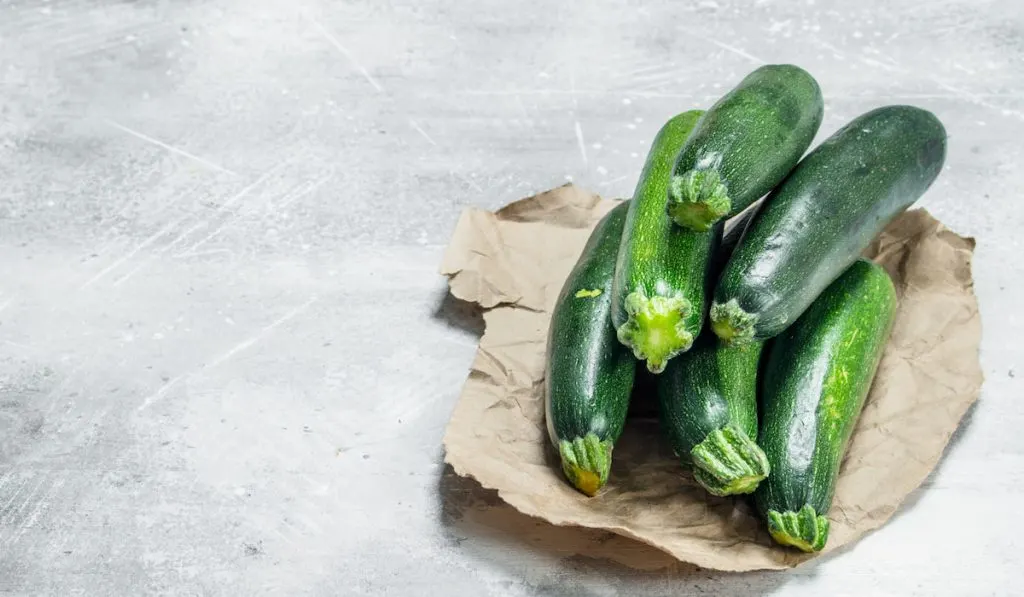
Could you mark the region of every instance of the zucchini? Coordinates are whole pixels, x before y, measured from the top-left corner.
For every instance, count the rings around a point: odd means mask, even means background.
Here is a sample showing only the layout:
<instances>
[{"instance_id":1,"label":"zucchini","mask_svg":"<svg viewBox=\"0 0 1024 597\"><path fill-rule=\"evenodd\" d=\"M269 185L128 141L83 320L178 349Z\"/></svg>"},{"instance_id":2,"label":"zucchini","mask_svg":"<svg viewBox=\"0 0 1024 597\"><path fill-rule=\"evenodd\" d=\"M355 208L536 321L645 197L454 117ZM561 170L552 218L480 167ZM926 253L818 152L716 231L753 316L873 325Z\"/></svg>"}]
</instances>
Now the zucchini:
<instances>
[{"instance_id":1,"label":"zucchini","mask_svg":"<svg viewBox=\"0 0 1024 597\"><path fill-rule=\"evenodd\" d=\"M751 493L769 473L769 464L763 451L755 444L758 432L757 377L763 343L758 342L737 346L724 346L710 330L704 330L692 350L669 363L658 384L661 425L675 453L685 465L692 468L695 479L711 494L719 496ZM719 266L724 265L730 251L735 247L751 212L747 212L725 235L715 259Z\"/></svg>"},{"instance_id":2,"label":"zucchini","mask_svg":"<svg viewBox=\"0 0 1024 597\"><path fill-rule=\"evenodd\" d=\"M632 350L637 359L644 361L651 373L661 373L669 359L689 349L703 324L710 283L710 259L721 236L721 226L714 226L709 232L696 232L674 226L666 214L667 193L673 161L703 112L695 109L673 117L661 129L654 140L633 196L624 228L614 277L612 319L619 341Z\"/></svg>"},{"instance_id":3,"label":"zucchini","mask_svg":"<svg viewBox=\"0 0 1024 597\"><path fill-rule=\"evenodd\" d=\"M678 225L695 230L707 230L721 218L737 214L773 188L790 172L811 143L819 128L823 117L823 97L819 86L811 75L797 66L781 64L760 67L748 75L705 113L676 160L669 192L668 213Z\"/></svg>"},{"instance_id":4,"label":"zucchini","mask_svg":"<svg viewBox=\"0 0 1024 597\"><path fill-rule=\"evenodd\" d=\"M894 320L897 300L892 281L882 267L861 258L823 292L793 326L772 341L763 375L762 416L759 442L770 463L772 474L756 489L755 501L775 541L809 552L822 550L828 538L829 522L826 515L831 506L839 471L848 443L867 396Z\"/></svg>"},{"instance_id":5,"label":"zucchini","mask_svg":"<svg viewBox=\"0 0 1024 597\"><path fill-rule=\"evenodd\" d=\"M563 286L553 308L546 353L546 421L550 439L559 451L565 477L581 492L593 496L607 482L614 443L622 433L633 386L636 363L629 351L618 342L610 322L612 281L619 244L629 204L624 202L614 208L597 224Z\"/></svg>"},{"instance_id":6,"label":"zucchini","mask_svg":"<svg viewBox=\"0 0 1024 597\"><path fill-rule=\"evenodd\" d=\"M669 363L658 384L661 425L677 458L693 469L694 477L709 493L719 496L751 493L769 473L770 465L762 450L756 443L758 430L757 411L757 375L763 343L756 342L738 346L725 346L710 332L704 332L691 351Z\"/></svg>"},{"instance_id":7,"label":"zucchini","mask_svg":"<svg viewBox=\"0 0 1024 597\"><path fill-rule=\"evenodd\" d=\"M933 183L943 166L946 150L946 133L942 124L931 112L914 107L897 105L875 109L851 121L810 153L766 200L747 228L739 246L733 253L716 287L710 315L715 333L724 340L734 342L771 338L790 326L821 292L852 264L891 220L918 199Z\"/></svg>"}]
</instances>

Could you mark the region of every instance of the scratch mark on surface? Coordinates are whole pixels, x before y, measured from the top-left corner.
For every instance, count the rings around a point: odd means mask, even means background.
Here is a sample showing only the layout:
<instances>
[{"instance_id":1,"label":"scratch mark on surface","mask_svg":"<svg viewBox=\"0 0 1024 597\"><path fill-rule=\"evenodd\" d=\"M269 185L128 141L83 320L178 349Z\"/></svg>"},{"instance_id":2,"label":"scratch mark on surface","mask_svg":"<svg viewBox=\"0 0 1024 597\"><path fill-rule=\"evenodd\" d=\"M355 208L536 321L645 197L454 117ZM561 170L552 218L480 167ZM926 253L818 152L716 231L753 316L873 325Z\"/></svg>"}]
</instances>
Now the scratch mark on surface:
<instances>
[{"instance_id":1,"label":"scratch mark on surface","mask_svg":"<svg viewBox=\"0 0 1024 597\"><path fill-rule=\"evenodd\" d=\"M173 387L187 375L179 375L169 380L160 387L156 392L145 398L142 404L137 408L137 412L140 412L156 402L162 399L167 393Z\"/></svg>"},{"instance_id":2,"label":"scratch mark on surface","mask_svg":"<svg viewBox=\"0 0 1024 597\"><path fill-rule=\"evenodd\" d=\"M870 66L889 72L898 72L901 70L899 68L881 61L866 57L860 57L860 61L866 65Z\"/></svg>"},{"instance_id":3,"label":"scratch mark on surface","mask_svg":"<svg viewBox=\"0 0 1024 597\"><path fill-rule=\"evenodd\" d=\"M14 299L13 297L8 299L2 303L0 303L0 312L2 312L6 309L13 303Z\"/></svg>"},{"instance_id":4,"label":"scratch mark on surface","mask_svg":"<svg viewBox=\"0 0 1024 597\"><path fill-rule=\"evenodd\" d=\"M209 234L186 249L174 255L175 260L185 257L195 254L195 250L217 236L236 221L233 219L228 219Z\"/></svg>"},{"instance_id":5,"label":"scratch mark on surface","mask_svg":"<svg viewBox=\"0 0 1024 597\"><path fill-rule=\"evenodd\" d=\"M0 513L6 511L22 492L28 483L28 480L22 480L19 485L17 490L12 494L10 498L4 506L0 508Z\"/></svg>"},{"instance_id":6,"label":"scratch mark on surface","mask_svg":"<svg viewBox=\"0 0 1024 597\"><path fill-rule=\"evenodd\" d=\"M240 352L245 350L258 342L269 333L276 328L290 320L308 308L319 299L315 296L265 327L248 339L238 344L216 359L205 368L209 369L217 366L228 360Z\"/></svg>"},{"instance_id":7,"label":"scratch mark on surface","mask_svg":"<svg viewBox=\"0 0 1024 597\"><path fill-rule=\"evenodd\" d=\"M94 54L106 52L117 48L135 43L136 39L126 35L119 35L113 34L110 39L104 40L97 44L83 43L81 45L73 43L71 44L66 43L67 41L76 42L80 40L90 42L89 36L80 36L76 38L66 40L65 43L60 44L62 50L64 46L72 45L63 51L67 57L80 58L86 57Z\"/></svg>"},{"instance_id":8,"label":"scratch mark on surface","mask_svg":"<svg viewBox=\"0 0 1024 597\"><path fill-rule=\"evenodd\" d=\"M52 501L53 495L63 487L65 482L62 478L55 481L46 492L44 497L36 501L29 513L19 525L17 533L5 541L4 548L8 549L17 543L26 532L33 527L41 514L48 509Z\"/></svg>"},{"instance_id":9,"label":"scratch mark on surface","mask_svg":"<svg viewBox=\"0 0 1024 597\"><path fill-rule=\"evenodd\" d=\"M585 167L589 167L588 157L586 151L582 127L579 121L575 120L575 133L578 145Z\"/></svg>"},{"instance_id":10,"label":"scratch mark on surface","mask_svg":"<svg viewBox=\"0 0 1024 597\"><path fill-rule=\"evenodd\" d=\"M705 40L723 49L745 58L757 64L765 64L765 61L750 54L740 48L726 44L714 39L707 39Z\"/></svg>"},{"instance_id":11,"label":"scratch mark on surface","mask_svg":"<svg viewBox=\"0 0 1024 597\"><path fill-rule=\"evenodd\" d=\"M215 213L216 214L222 213L238 201L244 197L255 188L259 186L287 164L287 162L283 162L276 165L268 170L254 181L219 206Z\"/></svg>"},{"instance_id":12,"label":"scratch mark on surface","mask_svg":"<svg viewBox=\"0 0 1024 597\"><path fill-rule=\"evenodd\" d=\"M155 208L149 215L158 215L162 214L181 200L186 197L192 196L199 187L202 186L202 181L197 183L190 185L186 191L175 196L169 201ZM105 218L97 226L101 227L114 220L121 220L130 210L130 209L139 203L137 198L134 197L126 201L124 205L114 216ZM115 222L108 227L100 234L100 238L109 238L116 230L119 224ZM105 253L118 239L115 235L115 238L106 242L95 251L97 253ZM159 168L153 168L148 170L147 175L159 172Z\"/></svg>"},{"instance_id":13,"label":"scratch mark on surface","mask_svg":"<svg viewBox=\"0 0 1024 597\"><path fill-rule=\"evenodd\" d=\"M648 94L667 87L679 86L681 82L696 76L696 68L684 66L674 69L669 68L654 72L644 76L636 77L627 83L629 91L623 94L633 96L639 94ZM690 96L697 95L696 90Z\"/></svg>"},{"instance_id":14,"label":"scratch mark on surface","mask_svg":"<svg viewBox=\"0 0 1024 597\"><path fill-rule=\"evenodd\" d=\"M627 179L628 178L627 174L614 179L603 181L597 185L602 187L609 186L613 184Z\"/></svg>"},{"instance_id":15,"label":"scratch mark on surface","mask_svg":"<svg viewBox=\"0 0 1024 597\"><path fill-rule=\"evenodd\" d=\"M846 54L837 48L833 45L826 42L816 37L812 37L809 41L813 44L820 48L830 51L838 58L845 58Z\"/></svg>"},{"instance_id":16,"label":"scratch mark on surface","mask_svg":"<svg viewBox=\"0 0 1024 597\"><path fill-rule=\"evenodd\" d=\"M965 100L976 105L1000 112L1002 115L1013 117L1019 120L1024 120L1024 113L997 105L984 100L985 97L999 97L999 95L973 93L948 84L943 81L933 77L925 78L941 88L952 93L952 98ZM888 64L863 56L856 56L857 60L867 65L891 72L906 74L914 74L909 71L894 64ZM842 52L825 42L817 39L811 39L812 43L831 51L841 58L845 56ZM945 98L950 96L921 94L902 94L896 97L920 99ZM1017 97L1014 93L1009 97Z\"/></svg>"},{"instance_id":17,"label":"scratch mark on surface","mask_svg":"<svg viewBox=\"0 0 1024 597\"><path fill-rule=\"evenodd\" d=\"M285 194L280 205L270 206L271 212L264 214L258 222L264 223L272 212L279 212L301 198L316 190L334 176L333 172L314 181L298 185L289 192ZM225 252L221 249L199 253L195 250L240 221L235 217L225 221L213 231L205 237L174 256L176 258L193 257L201 255ZM186 235L199 227L197 226L190 230ZM207 225L206 221L200 225Z\"/></svg>"},{"instance_id":18,"label":"scratch mark on surface","mask_svg":"<svg viewBox=\"0 0 1024 597\"><path fill-rule=\"evenodd\" d=\"M362 64L360 64L346 47L341 44L339 40L317 21L308 16L306 17L335 48L341 52L362 75L378 92L383 93L384 89Z\"/></svg>"},{"instance_id":19,"label":"scratch mark on surface","mask_svg":"<svg viewBox=\"0 0 1024 597\"><path fill-rule=\"evenodd\" d=\"M118 287L127 280L143 269L148 265L148 261L143 261L123 275L115 280L112 284L113 287Z\"/></svg>"},{"instance_id":20,"label":"scratch mark on surface","mask_svg":"<svg viewBox=\"0 0 1024 597\"><path fill-rule=\"evenodd\" d=\"M150 245L173 229L186 218L182 217L169 224L156 233L145 240L128 253L101 271L86 282L79 289L84 290L105 276L131 259L142 250Z\"/></svg>"},{"instance_id":21,"label":"scratch mark on surface","mask_svg":"<svg viewBox=\"0 0 1024 597\"><path fill-rule=\"evenodd\" d=\"M186 151L153 138L111 120L105 120L107 124L121 131L171 152L192 160L209 168L232 175L237 175L237 173Z\"/></svg>"},{"instance_id":22,"label":"scratch mark on surface","mask_svg":"<svg viewBox=\"0 0 1024 597\"><path fill-rule=\"evenodd\" d=\"M176 238L164 248L160 250L161 254L168 251L184 239L200 228L209 226L209 221L205 220L193 226Z\"/></svg>"},{"instance_id":23,"label":"scratch mark on surface","mask_svg":"<svg viewBox=\"0 0 1024 597\"><path fill-rule=\"evenodd\" d=\"M251 337L239 343L211 362L203 365L194 372L180 375L169 380L154 393L147 397L137 409L137 412L141 412L166 396L167 392L184 378L215 368L241 352L256 344L276 328L297 316L317 301L319 297L315 296L305 302L263 328Z\"/></svg>"},{"instance_id":24,"label":"scratch mark on surface","mask_svg":"<svg viewBox=\"0 0 1024 597\"><path fill-rule=\"evenodd\" d=\"M422 137L428 141L431 145L438 146L438 145L418 124L415 120L409 118L409 123Z\"/></svg>"},{"instance_id":25,"label":"scratch mark on surface","mask_svg":"<svg viewBox=\"0 0 1024 597\"><path fill-rule=\"evenodd\" d=\"M1019 111L999 106L983 100L981 96L968 91L948 84L938 79L930 77L929 79L935 84L962 99L980 106L1000 112L1003 116L1011 116L1019 120L1024 121L1024 113Z\"/></svg>"},{"instance_id":26,"label":"scratch mark on surface","mask_svg":"<svg viewBox=\"0 0 1024 597\"><path fill-rule=\"evenodd\" d=\"M613 72L609 73L609 79L618 80L624 80L627 82L632 82L641 78L649 73L653 73L660 76L666 69L670 69L675 67L676 63L672 61L664 62L660 62L648 63L644 66L636 67L636 64L645 64L642 62L636 62L631 64L631 70L625 71Z\"/></svg>"},{"instance_id":27,"label":"scratch mark on surface","mask_svg":"<svg viewBox=\"0 0 1024 597\"><path fill-rule=\"evenodd\" d=\"M334 177L334 172L332 172L308 184L305 189L287 199L277 206L273 207L274 212L279 212L283 210L300 199L308 195L318 189Z\"/></svg>"},{"instance_id":28,"label":"scratch mark on surface","mask_svg":"<svg viewBox=\"0 0 1024 597\"><path fill-rule=\"evenodd\" d=\"M255 188L259 186L280 169L284 167L286 162L277 165L270 169L253 182L234 195L219 206L214 215L220 214L244 197ZM223 223L215 230L183 251L175 255L175 258L180 258L193 252L199 247L213 239L232 223L234 219L229 219ZM180 237L171 243L172 246L178 242ZM209 225L209 220L205 220L204 224ZM188 235L195 227L182 236Z\"/></svg>"},{"instance_id":29,"label":"scratch mark on surface","mask_svg":"<svg viewBox=\"0 0 1024 597\"><path fill-rule=\"evenodd\" d=\"M997 105L984 100L985 97L999 97L973 93L948 84L943 81L933 77L925 78L941 88L952 93L952 98L961 99L982 107L997 111L1002 115L1012 117L1019 120L1024 120L1024 113ZM894 64L889 64L864 56L856 56L856 59L864 64L890 72L905 74L912 74L911 72ZM834 47L820 40L815 39L811 41L820 47L831 50L839 57L844 57L844 54ZM948 96L920 94L904 94L896 97L924 99L928 98L942 98Z\"/></svg>"},{"instance_id":30,"label":"scratch mark on surface","mask_svg":"<svg viewBox=\"0 0 1024 597\"><path fill-rule=\"evenodd\" d=\"M293 547L298 547L296 543L292 539L288 538L285 534L278 529L272 526L265 527L266 528L278 535L282 540L288 544Z\"/></svg>"},{"instance_id":31,"label":"scratch mark on surface","mask_svg":"<svg viewBox=\"0 0 1024 597\"><path fill-rule=\"evenodd\" d=\"M41 489L48 479L44 476L41 476L38 482L28 495L21 500L16 509L10 506L11 502L5 507L3 517L5 522L9 523L15 519L29 504L35 504L35 496L39 495Z\"/></svg>"}]
</instances>

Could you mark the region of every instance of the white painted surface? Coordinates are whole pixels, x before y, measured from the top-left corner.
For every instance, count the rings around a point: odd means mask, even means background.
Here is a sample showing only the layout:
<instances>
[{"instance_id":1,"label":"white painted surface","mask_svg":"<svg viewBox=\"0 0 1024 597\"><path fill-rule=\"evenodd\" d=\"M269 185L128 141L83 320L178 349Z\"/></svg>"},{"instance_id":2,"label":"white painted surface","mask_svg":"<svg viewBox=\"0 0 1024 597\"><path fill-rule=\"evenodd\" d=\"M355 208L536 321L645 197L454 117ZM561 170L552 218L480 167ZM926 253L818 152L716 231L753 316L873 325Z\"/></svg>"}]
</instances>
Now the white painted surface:
<instances>
[{"instance_id":1,"label":"white painted surface","mask_svg":"<svg viewBox=\"0 0 1024 597\"><path fill-rule=\"evenodd\" d=\"M2 0L0 9L0 593L16 595L835 595L1017 595L1024 486L1022 322L1021 169L1024 128L1024 5L1017 0L908 2L865 0L646 2L428 2ZM789 573L730 575L705 572L637 573L609 563L567 557L504 535L464 516L476 493L471 484L443 476L440 436L475 350L474 319L449 301L436 268L458 214L465 206L493 207L571 179L608 196L629 195L654 132L671 114L706 105L761 61L800 63L819 79L827 98L823 137L857 114L884 103L913 103L936 111L950 130L949 166L922 204L959 233L977 236L976 284L985 323L983 395L936 474L890 524L843 553Z\"/></svg>"}]
</instances>

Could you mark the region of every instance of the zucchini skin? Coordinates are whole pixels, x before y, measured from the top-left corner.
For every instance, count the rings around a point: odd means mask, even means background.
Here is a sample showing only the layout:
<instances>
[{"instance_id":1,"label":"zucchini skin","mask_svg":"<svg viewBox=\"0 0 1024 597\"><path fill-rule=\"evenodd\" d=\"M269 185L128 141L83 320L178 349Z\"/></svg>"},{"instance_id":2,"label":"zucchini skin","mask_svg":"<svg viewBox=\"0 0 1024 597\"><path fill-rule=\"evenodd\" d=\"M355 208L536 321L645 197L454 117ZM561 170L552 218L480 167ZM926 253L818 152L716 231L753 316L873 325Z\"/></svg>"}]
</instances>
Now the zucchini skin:
<instances>
[{"instance_id":1,"label":"zucchini skin","mask_svg":"<svg viewBox=\"0 0 1024 597\"><path fill-rule=\"evenodd\" d=\"M692 468L696 480L710 493L720 496L751 493L768 474L770 469L766 456L756 444L758 429L757 379L763 344L758 342L737 346L726 346L709 330L704 330L691 350L670 362L658 381L659 415L661 426L673 449L684 465ZM718 267L724 265L730 252L736 246L751 211L730 227L715 258Z\"/></svg>"},{"instance_id":2,"label":"zucchini skin","mask_svg":"<svg viewBox=\"0 0 1024 597\"><path fill-rule=\"evenodd\" d=\"M645 361L649 372L660 373L670 358L689 349L703 325L711 280L711 258L720 240L723 226L717 225L707 232L696 232L675 226L666 215L667 191L675 157L683 146L703 112L692 110L673 117L661 129L653 142L632 199L621 240L614 278L612 320L620 342L630 348L638 360Z\"/></svg>"},{"instance_id":3,"label":"zucchini skin","mask_svg":"<svg viewBox=\"0 0 1024 597\"><path fill-rule=\"evenodd\" d=\"M546 351L546 421L550 438L559 451L565 476L583 493L593 496L606 483L609 474L613 445L622 432L633 386L636 364L629 351L619 343L610 322L612 281L619 244L630 202L623 202L606 214L593 230L581 254L562 287L553 310Z\"/></svg>"},{"instance_id":4,"label":"zucchini skin","mask_svg":"<svg viewBox=\"0 0 1024 597\"><path fill-rule=\"evenodd\" d=\"M683 463L693 469L695 479L710 493L720 496L751 493L769 473L770 466L763 450L755 444L758 431L757 409L757 375L763 343L750 343L739 346L724 346L711 332L704 332L690 352L671 362L659 380L658 389L661 425L674 451Z\"/></svg>"},{"instance_id":5,"label":"zucchini skin","mask_svg":"<svg viewBox=\"0 0 1024 597\"><path fill-rule=\"evenodd\" d=\"M713 331L723 340L739 342L771 338L790 326L822 291L853 263L892 219L916 201L930 187L943 167L946 151L946 130L932 113L916 107L896 105L874 109L853 120L812 151L766 199L750 224L716 285L711 314Z\"/></svg>"},{"instance_id":6,"label":"zucchini skin","mask_svg":"<svg viewBox=\"0 0 1024 597\"><path fill-rule=\"evenodd\" d=\"M716 102L703 116L675 162L670 190L669 213L677 224L695 230L706 230L721 218L734 216L775 187L792 170L815 137L823 118L823 99L821 90L815 79L803 69L790 64L770 64L756 69Z\"/></svg>"},{"instance_id":7,"label":"zucchini skin","mask_svg":"<svg viewBox=\"0 0 1024 597\"><path fill-rule=\"evenodd\" d=\"M828 515L843 457L871 386L894 320L898 300L891 279L881 266L860 258L813 303L795 324L771 342L762 380L762 414L759 443L769 460L773 472L756 490L755 501L775 541L807 551L819 551L826 544L829 528Z\"/></svg>"}]
</instances>

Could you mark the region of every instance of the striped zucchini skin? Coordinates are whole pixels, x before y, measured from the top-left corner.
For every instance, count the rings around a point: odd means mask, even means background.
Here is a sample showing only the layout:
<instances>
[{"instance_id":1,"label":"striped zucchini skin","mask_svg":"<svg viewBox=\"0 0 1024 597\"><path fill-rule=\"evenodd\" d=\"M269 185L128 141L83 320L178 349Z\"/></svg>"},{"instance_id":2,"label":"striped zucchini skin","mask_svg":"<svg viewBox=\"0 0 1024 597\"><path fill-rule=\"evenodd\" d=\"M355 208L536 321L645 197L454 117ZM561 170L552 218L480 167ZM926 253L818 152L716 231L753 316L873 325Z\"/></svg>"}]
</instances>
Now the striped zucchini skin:
<instances>
[{"instance_id":1,"label":"striped zucchini skin","mask_svg":"<svg viewBox=\"0 0 1024 597\"><path fill-rule=\"evenodd\" d=\"M750 223L716 285L711 313L712 327L717 335L726 341L739 342L770 339L790 326L822 291L853 263L879 233L899 214L908 208L930 187L942 169L946 151L946 129L932 113L916 107L896 105L875 109L851 121L812 151L766 199Z\"/></svg>"},{"instance_id":2,"label":"striped zucchini skin","mask_svg":"<svg viewBox=\"0 0 1024 597\"><path fill-rule=\"evenodd\" d=\"M633 386L636 363L629 351L619 343L610 319L612 282L618 249L630 202L624 202L614 208L598 223L563 286L554 306L547 345L546 398L546 420L550 438L559 451L566 476L583 494L594 495L607 482L614 443L622 432Z\"/></svg>"},{"instance_id":3,"label":"striped zucchini skin","mask_svg":"<svg viewBox=\"0 0 1024 597\"><path fill-rule=\"evenodd\" d=\"M808 551L818 551L825 546L829 529L827 514L831 506L842 460L873 380L895 317L897 298L892 281L881 266L860 258L822 293L796 323L770 343L762 384L762 413L759 442L770 462L771 474L755 492L757 507L767 522L770 533L780 543Z\"/></svg>"},{"instance_id":4,"label":"striped zucchini skin","mask_svg":"<svg viewBox=\"0 0 1024 597\"><path fill-rule=\"evenodd\" d=\"M683 146L703 112L695 109L673 117L661 129L654 140L636 188L626 220L617 261L613 291L612 321L621 342L632 350L637 359L644 361L651 372L660 373L671 358L689 349L703 325L710 279L711 257L720 241L722 226L717 225L707 232L695 232L674 226L666 214L667 190L675 157Z\"/></svg>"},{"instance_id":5,"label":"striped zucchini skin","mask_svg":"<svg viewBox=\"0 0 1024 597\"><path fill-rule=\"evenodd\" d=\"M816 135L823 118L823 100L820 87L811 75L797 66L786 64L772 64L757 68L715 103L703 116L675 162L670 190L669 213L677 224L695 230L707 230L721 218L734 216L775 187L795 166Z\"/></svg>"}]
</instances>

